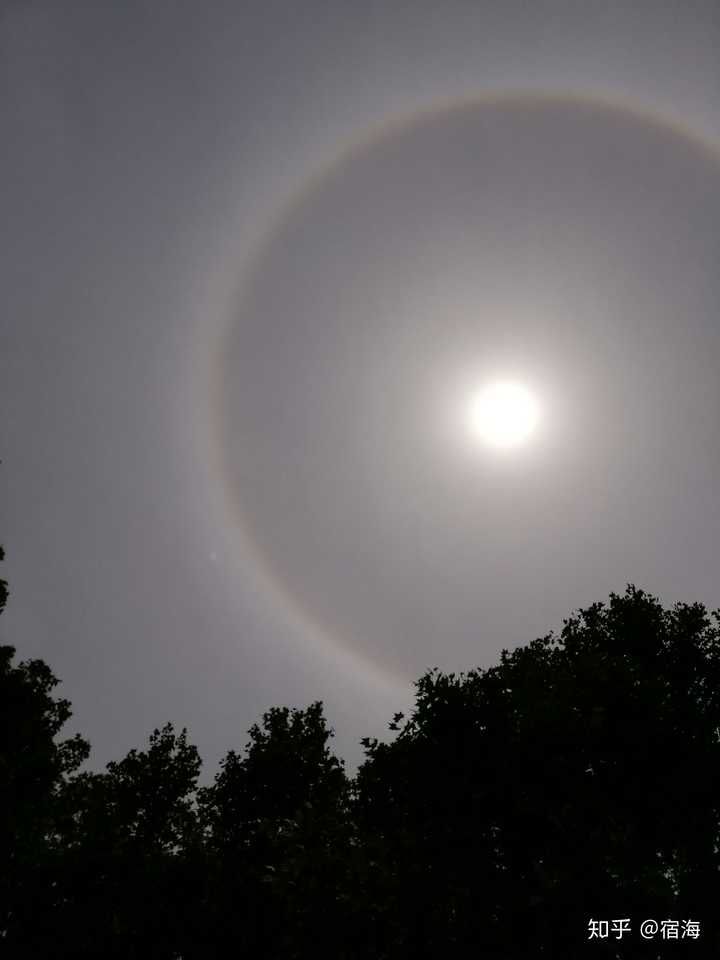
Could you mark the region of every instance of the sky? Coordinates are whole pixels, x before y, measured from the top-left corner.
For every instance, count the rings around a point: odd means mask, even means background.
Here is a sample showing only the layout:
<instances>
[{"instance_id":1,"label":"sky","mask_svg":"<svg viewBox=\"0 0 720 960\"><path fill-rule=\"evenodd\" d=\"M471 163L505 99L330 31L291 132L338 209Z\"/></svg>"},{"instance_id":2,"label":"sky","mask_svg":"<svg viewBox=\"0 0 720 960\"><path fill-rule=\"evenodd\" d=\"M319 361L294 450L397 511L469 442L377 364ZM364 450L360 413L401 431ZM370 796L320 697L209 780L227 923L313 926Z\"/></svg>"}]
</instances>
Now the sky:
<instances>
[{"instance_id":1,"label":"sky","mask_svg":"<svg viewBox=\"0 0 720 960\"><path fill-rule=\"evenodd\" d=\"M51 664L75 710L70 726L90 737L93 768L120 757L168 720L188 728L211 773L268 707L324 701L337 752L353 767L362 759L361 736L385 737L393 712L410 707L414 681L429 667L457 671L494 664L500 652L559 628L569 613L633 582L669 602L698 600L717 608L720 309L720 7L709 2L365 2L56 2L5 0L0 6L0 222L3 228L0 267L0 534L11 595L0 625L0 641ZM510 377L534 392L540 413L536 431L517 449L493 450L468 431L468 403L482 385Z\"/></svg>"}]
</instances>

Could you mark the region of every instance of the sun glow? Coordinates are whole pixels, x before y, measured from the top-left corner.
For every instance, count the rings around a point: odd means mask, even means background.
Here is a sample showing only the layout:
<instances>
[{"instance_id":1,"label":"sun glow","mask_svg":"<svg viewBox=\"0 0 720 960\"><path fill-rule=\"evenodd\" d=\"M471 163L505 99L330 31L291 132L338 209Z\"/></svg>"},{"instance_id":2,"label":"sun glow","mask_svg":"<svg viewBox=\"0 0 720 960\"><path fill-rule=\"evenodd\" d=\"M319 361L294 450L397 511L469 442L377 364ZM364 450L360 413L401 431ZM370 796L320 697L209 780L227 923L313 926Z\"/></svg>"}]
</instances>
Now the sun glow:
<instances>
[{"instance_id":1,"label":"sun glow","mask_svg":"<svg viewBox=\"0 0 720 960\"><path fill-rule=\"evenodd\" d=\"M532 393L523 385L514 381L500 381L489 384L471 398L468 413L468 425L473 436L496 448L511 448L519 446L525 442L533 432L538 422L540 413L538 404Z\"/></svg>"}]
</instances>

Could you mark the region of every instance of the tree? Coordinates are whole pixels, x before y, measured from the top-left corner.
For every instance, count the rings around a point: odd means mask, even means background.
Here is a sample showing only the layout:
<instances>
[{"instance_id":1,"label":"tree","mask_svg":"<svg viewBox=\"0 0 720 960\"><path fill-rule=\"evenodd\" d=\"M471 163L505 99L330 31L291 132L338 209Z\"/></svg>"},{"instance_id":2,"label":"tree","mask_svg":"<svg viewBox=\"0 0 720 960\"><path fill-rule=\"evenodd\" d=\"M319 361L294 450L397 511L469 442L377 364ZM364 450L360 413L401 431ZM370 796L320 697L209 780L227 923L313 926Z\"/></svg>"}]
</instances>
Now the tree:
<instances>
[{"instance_id":1,"label":"tree","mask_svg":"<svg viewBox=\"0 0 720 960\"><path fill-rule=\"evenodd\" d=\"M13 664L14 648L0 646L0 936L6 956L18 958L127 958L148 956L176 960L185 910L194 908L197 897L184 854L197 830L193 798L201 762L195 747L188 744L186 730L176 735L171 724L151 734L148 751L132 750L122 761L108 764L106 773L77 773L90 751L89 743L78 735L59 741L60 731L71 715L70 702L51 696L58 681L41 659ZM0 600L4 602L7 584L1 581Z\"/></svg>"},{"instance_id":2,"label":"tree","mask_svg":"<svg viewBox=\"0 0 720 960\"><path fill-rule=\"evenodd\" d=\"M53 901L52 865L54 818L58 798L68 778L89 755L89 744L79 735L58 742L57 737L72 713L67 699L54 699L52 692L58 682L45 662L37 659L13 663L15 652L12 646L0 646L0 936L9 943L19 943L41 905ZM0 584L0 611L7 597L7 585L4 580Z\"/></svg>"},{"instance_id":3,"label":"tree","mask_svg":"<svg viewBox=\"0 0 720 960\"><path fill-rule=\"evenodd\" d=\"M664 955L716 957L720 934L714 919L720 894L720 616L695 603L666 607L633 585L571 616L559 631L502 654L498 665L457 675L431 670L419 679L412 715L395 714L392 742L364 739L366 758L352 781L328 746L332 736L319 701L304 709L272 708L251 728L244 753L228 752L211 787L196 788L201 761L185 730L177 734L171 724L153 732L144 751L133 750L100 773L78 772L90 748L80 736L59 740L71 706L52 694L58 681L42 660L14 663L14 648L0 647L0 938L5 956L16 958L207 960L243 955L258 960L396 960L484 955L495 958L578 956L585 948L623 960ZM645 918L699 921L702 939L666 944L641 940L637 926ZM590 921L630 918L632 931L623 938L587 944ZM0 580L0 610L8 587Z\"/></svg>"},{"instance_id":4,"label":"tree","mask_svg":"<svg viewBox=\"0 0 720 960\"><path fill-rule=\"evenodd\" d=\"M44 956L128 958L151 956L160 960L176 960L181 950L186 914L196 909L197 883L188 869L186 853L197 830L194 797L201 763L196 748L188 743L186 729L177 734L170 723L152 733L147 751L131 750L122 761L108 763L105 773L84 773L68 781L59 806L57 828L62 859L58 865L62 903L45 920L45 927L35 935L44 943Z\"/></svg>"},{"instance_id":5,"label":"tree","mask_svg":"<svg viewBox=\"0 0 720 960\"><path fill-rule=\"evenodd\" d=\"M676 945L693 956L716 955L720 941L713 920L720 891L718 850L720 795L720 634L717 614L709 615L701 604L679 604L670 610L631 585L623 596L612 594L608 604L595 604L566 621L562 631L502 655L499 666L456 676L430 671L418 682L415 710L391 745L366 740L367 760L358 773L357 814L362 825L364 847L377 864L367 895L381 935L379 957L466 956L470 948L500 957L578 955L591 917L701 919L705 925L703 941ZM612 947L620 957L655 956L659 945L643 943L636 929L633 940Z\"/></svg>"},{"instance_id":6,"label":"tree","mask_svg":"<svg viewBox=\"0 0 720 960\"><path fill-rule=\"evenodd\" d=\"M304 709L273 708L263 715L262 725L253 725L243 757L232 751L223 760L213 785L200 791L200 806L206 833L208 892L203 915L203 939L196 956L230 956L233 952L258 958L342 957L335 938L342 901L343 880L350 839L348 815L348 782L341 764L327 748L333 732L327 728L320 701Z\"/></svg>"}]
</instances>

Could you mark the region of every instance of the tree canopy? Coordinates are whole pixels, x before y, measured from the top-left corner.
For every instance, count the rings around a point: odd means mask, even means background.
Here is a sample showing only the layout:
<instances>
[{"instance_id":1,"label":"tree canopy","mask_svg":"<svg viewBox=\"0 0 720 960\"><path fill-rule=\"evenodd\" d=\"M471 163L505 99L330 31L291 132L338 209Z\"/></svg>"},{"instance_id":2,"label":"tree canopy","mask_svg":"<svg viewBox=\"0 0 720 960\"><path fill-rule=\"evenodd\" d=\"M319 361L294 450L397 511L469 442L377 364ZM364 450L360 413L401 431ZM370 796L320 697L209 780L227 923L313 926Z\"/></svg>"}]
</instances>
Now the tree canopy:
<instances>
[{"instance_id":1,"label":"tree canopy","mask_svg":"<svg viewBox=\"0 0 720 960\"><path fill-rule=\"evenodd\" d=\"M364 738L365 760L352 778L330 748L331 733L320 701L301 708L273 707L251 728L244 750L228 752L210 786L198 787L201 759L186 734L169 724L151 734L147 746L95 773L82 769L90 744L80 736L61 739L71 705L53 695L57 680L42 660L15 662L13 647L0 647L0 937L7 956L21 958L156 958L168 960L238 956L270 960L453 957L578 956L583 950L620 958L676 954L696 958L717 955L720 937L714 918L720 890L720 617L697 602L664 607L657 598L632 586L569 617L560 631L502 653L497 665L456 675L431 669L418 680L411 715L395 714L387 741ZM641 921L697 921L701 935L668 943L640 936ZM631 931L589 940L590 921L631 919ZM1 581L0 610L7 596Z\"/></svg>"}]
</instances>

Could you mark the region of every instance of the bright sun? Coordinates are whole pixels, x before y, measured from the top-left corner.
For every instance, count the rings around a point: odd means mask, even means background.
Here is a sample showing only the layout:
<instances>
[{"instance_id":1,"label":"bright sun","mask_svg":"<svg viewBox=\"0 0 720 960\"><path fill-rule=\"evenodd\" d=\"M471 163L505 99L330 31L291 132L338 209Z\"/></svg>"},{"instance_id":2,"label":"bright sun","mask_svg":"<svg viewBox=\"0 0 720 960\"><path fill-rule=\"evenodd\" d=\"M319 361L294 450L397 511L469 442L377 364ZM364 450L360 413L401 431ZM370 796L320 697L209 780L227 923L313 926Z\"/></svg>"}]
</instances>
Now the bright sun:
<instances>
[{"instance_id":1,"label":"bright sun","mask_svg":"<svg viewBox=\"0 0 720 960\"><path fill-rule=\"evenodd\" d=\"M538 403L532 393L520 383L512 381L502 381L489 384L472 397L469 408L469 426L473 434L488 444L500 448L509 448L519 446L529 438L537 424L539 417Z\"/></svg>"}]
</instances>

